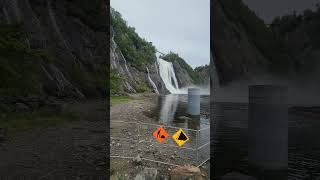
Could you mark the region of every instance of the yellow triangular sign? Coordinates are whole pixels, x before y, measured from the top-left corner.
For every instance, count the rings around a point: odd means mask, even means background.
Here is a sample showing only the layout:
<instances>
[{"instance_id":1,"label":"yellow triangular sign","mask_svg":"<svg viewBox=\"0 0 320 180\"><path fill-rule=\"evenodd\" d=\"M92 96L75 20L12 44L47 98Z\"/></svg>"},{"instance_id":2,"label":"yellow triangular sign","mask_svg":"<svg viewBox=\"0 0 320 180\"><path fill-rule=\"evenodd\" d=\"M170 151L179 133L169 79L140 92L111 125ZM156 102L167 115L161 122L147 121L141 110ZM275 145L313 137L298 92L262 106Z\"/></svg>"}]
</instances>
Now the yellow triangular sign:
<instances>
[{"instance_id":1,"label":"yellow triangular sign","mask_svg":"<svg viewBox=\"0 0 320 180\"><path fill-rule=\"evenodd\" d=\"M179 146L181 146L186 143L189 139L189 138L186 134L182 129L179 129L172 137L178 145Z\"/></svg>"}]
</instances>

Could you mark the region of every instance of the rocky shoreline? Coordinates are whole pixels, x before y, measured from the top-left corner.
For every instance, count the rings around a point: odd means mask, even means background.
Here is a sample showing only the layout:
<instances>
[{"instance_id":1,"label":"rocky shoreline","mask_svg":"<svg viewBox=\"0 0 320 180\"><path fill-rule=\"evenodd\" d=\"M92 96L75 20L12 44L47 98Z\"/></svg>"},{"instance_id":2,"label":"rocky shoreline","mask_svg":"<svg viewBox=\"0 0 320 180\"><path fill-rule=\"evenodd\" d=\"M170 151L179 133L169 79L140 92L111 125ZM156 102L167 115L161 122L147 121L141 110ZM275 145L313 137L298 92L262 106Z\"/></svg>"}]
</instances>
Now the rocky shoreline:
<instances>
[{"instance_id":1,"label":"rocky shoreline","mask_svg":"<svg viewBox=\"0 0 320 180\"><path fill-rule=\"evenodd\" d=\"M145 114L153 111L157 106L158 95L152 94L144 94L142 95L134 95L134 100L111 107L111 140L110 144L111 156L114 156L111 159L111 178L116 179L120 177L127 179L133 179L140 176L145 176L144 172L152 172L155 174L154 178L159 179L169 179L171 172L177 168L176 164L181 165L188 165L195 159L195 155L189 151L173 147L167 147L161 146L153 139L152 134L156 127L152 127L144 126L140 127L139 131L134 122L151 123L155 123L156 121ZM200 175L204 179L208 178L209 170L209 161L199 168L196 174ZM186 168L189 170L198 167L191 166L192 168ZM117 122L124 121L121 125ZM182 171L177 171L176 175ZM133 137L131 138L124 138L126 137ZM166 164L159 162L165 162Z\"/></svg>"}]
</instances>

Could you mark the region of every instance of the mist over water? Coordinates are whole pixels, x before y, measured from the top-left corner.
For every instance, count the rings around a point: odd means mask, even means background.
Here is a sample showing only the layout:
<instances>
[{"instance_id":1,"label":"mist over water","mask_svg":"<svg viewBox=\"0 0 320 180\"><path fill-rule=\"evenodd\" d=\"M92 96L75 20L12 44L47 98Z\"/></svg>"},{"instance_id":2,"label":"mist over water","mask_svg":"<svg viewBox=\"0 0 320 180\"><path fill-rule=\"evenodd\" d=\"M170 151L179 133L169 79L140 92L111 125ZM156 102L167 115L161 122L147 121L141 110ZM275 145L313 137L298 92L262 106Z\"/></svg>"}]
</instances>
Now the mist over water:
<instances>
[{"instance_id":1,"label":"mist over water","mask_svg":"<svg viewBox=\"0 0 320 180\"><path fill-rule=\"evenodd\" d=\"M255 85L279 85L288 87L288 105L320 105L320 87L318 82L315 78L311 77L279 77L267 74L263 74L261 75L255 75L251 77L246 77L227 84L218 86L212 87L212 92L213 100L217 102L231 102L248 103L248 86Z\"/></svg>"}]
</instances>

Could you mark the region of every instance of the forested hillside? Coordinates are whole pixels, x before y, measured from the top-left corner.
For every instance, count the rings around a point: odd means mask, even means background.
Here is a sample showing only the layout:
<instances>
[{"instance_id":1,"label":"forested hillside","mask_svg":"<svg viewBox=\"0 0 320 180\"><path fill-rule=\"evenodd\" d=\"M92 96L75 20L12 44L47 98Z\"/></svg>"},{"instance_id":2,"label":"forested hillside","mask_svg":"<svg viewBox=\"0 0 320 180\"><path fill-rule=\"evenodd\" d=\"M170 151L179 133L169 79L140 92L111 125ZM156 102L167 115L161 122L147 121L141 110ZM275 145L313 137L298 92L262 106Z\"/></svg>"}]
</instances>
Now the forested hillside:
<instances>
[{"instance_id":1,"label":"forested hillside","mask_svg":"<svg viewBox=\"0 0 320 180\"><path fill-rule=\"evenodd\" d=\"M213 4L214 12L214 17L212 21L214 27L211 37L213 37L213 48L216 58L216 64L219 77L221 83L226 83L238 79L243 76L252 75L259 73L267 73L283 77L292 75L302 71L305 72L315 71L317 66L316 59L319 59L319 45L320 39L317 32L319 32L319 8L315 11L307 10L302 14L297 14L293 12L292 15L288 15L276 18L271 25L266 25L263 20L259 17L240 0L215 0Z\"/></svg>"},{"instance_id":2,"label":"forested hillside","mask_svg":"<svg viewBox=\"0 0 320 180\"><path fill-rule=\"evenodd\" d=\"M6 97L5 103L20 101L29 101L28 98L36 101L40 99L49 97L60 98L89 98L106 96L107 82L105 78L107 62L106 57L108 20L107 15L108 10L102 5L106 2L102 0L94 0L89 2L81 0L57 1L19 1L3 0L1 5L0 14L0 72L1 74L0 97Z\"/></svg>"},{"instance_id":3,"label":"forested hillside","mask_svg":"<svg viewBox=\"0 0 320 180\"><path fill-rule=\"evenodd\" d=\"M122 18L121 14L113 9L111 9L112 16L111 17L111 26L112 26L115 33L114 39L123 55L126 59L126 60L130 62L132 66L141 70L145 70L144 66L153 62L156 58L155 54L156 50L152 43L147 41L139 36L135 31L135 28L128 26L126 21Z\"/></svg>"}]
</instances>

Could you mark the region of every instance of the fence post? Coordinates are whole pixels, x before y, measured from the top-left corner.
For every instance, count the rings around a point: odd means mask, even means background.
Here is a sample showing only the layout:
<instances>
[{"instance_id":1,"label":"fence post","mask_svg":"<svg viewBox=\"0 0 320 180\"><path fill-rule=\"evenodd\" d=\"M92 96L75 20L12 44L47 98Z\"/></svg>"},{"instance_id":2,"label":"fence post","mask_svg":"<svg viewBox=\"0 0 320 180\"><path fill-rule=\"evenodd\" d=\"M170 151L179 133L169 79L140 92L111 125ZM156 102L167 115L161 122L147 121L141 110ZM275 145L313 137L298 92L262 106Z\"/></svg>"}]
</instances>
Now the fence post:
<instances>
[{"instance_id":1,"label":"fence post","mask_svg":"<svg viewBox=\"0 0 320 180\"><path fill-rule=\"evenodd\" d=\"M199 138L198 137L200 133L199 134L199 130L197 130L196 133L196 162L198 165L198 152Z\"/></svg>"}]
</instances>

